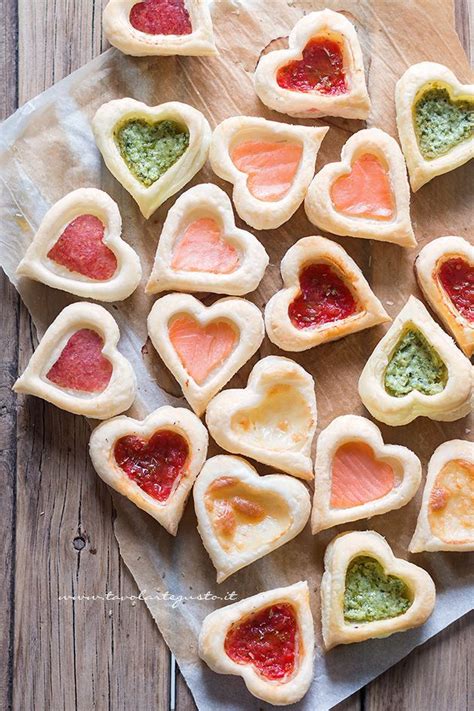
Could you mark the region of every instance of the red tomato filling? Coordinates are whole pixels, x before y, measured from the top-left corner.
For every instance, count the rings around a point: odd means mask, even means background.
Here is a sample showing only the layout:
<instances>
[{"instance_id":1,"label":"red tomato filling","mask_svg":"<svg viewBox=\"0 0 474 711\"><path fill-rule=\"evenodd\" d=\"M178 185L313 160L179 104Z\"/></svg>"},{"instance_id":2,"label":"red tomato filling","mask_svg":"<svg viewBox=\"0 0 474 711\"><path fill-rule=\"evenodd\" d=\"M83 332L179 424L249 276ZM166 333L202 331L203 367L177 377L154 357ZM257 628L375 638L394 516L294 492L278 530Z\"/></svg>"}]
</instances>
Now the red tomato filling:
<instances>
[{"instance_id":1,"label":"red tomato filling","mask_svg":"<svg viewBox=\"0 0 474 711\"><path fill-rule=\"evenodd\" d=\"M304 268L300 275L300 293L290 305L288 311L290 319L294 326L300 329L314 328L323 324L344 319L357 312L356 302L351 292L344 282L328 264L313 264Z\"/></svg>"},{"instance_id":2,"label":"red tomato filling","mask_svg":"<svg viewBox=\"0 0 474 711\"><path fill-rule=\"evenodd\" d=\"M143 0L132 7L129 18L132 26L136 29L147 34L154 35L183 35L192 33L192 27L188 10L185 5L184 0Z\"/></svg>"},{"instance_id":3,"label":"red tomato filling","mask_svg":"<svg viewBox=\"0 0 474 711\"><path fill-rule=\"evenodd\" d=\"M438 274L439 281L460 314L470 322L474 322L474 267L462 258L452 258L442 263L439 269Z\"/></svg>"},{"instance_id":4,"label":"red tomato filling","mask_svg":"<svg viewBox=\"0 0 474 711\"><path fill-rule=\"evenodd\" d=\"M282 88L294 91L305 92L315 91L327 95L339 95L347 92L342 49L339 43L327 38L320 37L310 40L303 51L301 60L294 60L279 69L276 77L278 85Z\"/></svg>"},{"instance_id":5,"label":"red tomato filling","mask_svg":"<svg viewBox=\"0 0 474 711\"><path fill-rule=\"evenodd\" d=\"M58 359L47 373L46 378L62 388L90 393L103 391L107 386L111 378L113 370L112 365L109 360L102 355L103 341L99 334L89 329L82 329L73 334L67 342Z\"/></svg>"}]
</instances>

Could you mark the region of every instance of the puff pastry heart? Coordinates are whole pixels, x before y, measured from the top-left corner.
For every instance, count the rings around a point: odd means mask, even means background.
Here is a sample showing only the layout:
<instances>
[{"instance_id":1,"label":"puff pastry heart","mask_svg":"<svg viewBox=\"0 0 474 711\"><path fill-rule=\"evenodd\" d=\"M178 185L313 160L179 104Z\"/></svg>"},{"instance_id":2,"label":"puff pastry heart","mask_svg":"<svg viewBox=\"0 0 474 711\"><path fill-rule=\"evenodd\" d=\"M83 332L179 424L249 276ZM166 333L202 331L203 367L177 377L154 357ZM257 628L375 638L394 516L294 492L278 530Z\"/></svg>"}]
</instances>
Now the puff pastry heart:
<instances>
[{"instance_id":1,"label":"puff pastry heart","mask_svg":"<svg viewBox=\"0 0 474 711\"><path fill-rule=\"evenodd\" d=\"M309 591L307 582L299 582L293 585L263 592L214 611L204 619L199 636L199 655L213 671L223 674L232 674L242 677L249 691L256 697L277 706L295 703L305 695L312 681L314 653L314 626L309 601Z\"/></svg>"},{"instance_id":2,"label":"puff pastry heart","mask_svg":"<svg viewBox=\"0 0 474 711\"><path fill-rule=\"evenodd\" d=\"M382 422L394 426L407 424L419 416L426 416L434 420L451 421L461 418L471 411L473 371L469 360L459 351L450 337L439 327L419 300L411 296L369 358L362 372L359 382L359 393L362 401L372 415Z\"/></svg>"},{"instance_id":3,"label":"puff pastry heart","mask_svg":"<svg viewBox=\"0 0 474 711\"><path fill-rule=\"evenodd\" d=\"M311 445L317 425L317 411L313 377L293 360L277 356L268 356L257 363L250 373L247 388L226 390L215 397L207 406L206 421L211 434L219 446L230 452L244 455L298 477L308 480L313 478L311 455Z\"/></svg>"},{"instance_id":4,"label":"puff pastry heart","mask_svg":"<svg viewBox=\"0 0 474 711\"><path fill-rule=\"evenodd\" d=\"M186 409L164 406L154 411L142 421L123 416L104 422L94 430L90 439L89 449L94 468L103 481L152 516L171 534L175 535L188 497L196 477L205 461L208 444L207 430L193 413Z\"/></svg>"},{"instance_id":5,"label":"puff pastry heart","mask_svg":"<svg viewBox=\"0 0 474 711\"><path fill-rule=\"evenodd\" d=\"M453 440L444 443L436 449L430 460L424 492L415 532L409 546L410 552L435 551L474 551L474 445L473 441Z\"/></svg>"},{"instance_id":6,"label":"puff pastry heart","mask_svg":"<svg viewBox=\"0 0 474 711\"><path fill-rule=\"evenodd\" d=\"M120 335L118 327L112 316L101 305L79 302L70 305L63 309L45 333L22 375L16 382L13 389L17 392L35 395L69 412L99 419L107 419L128 409L135 399L136 381L132 367L116 348Z\"/></svg>"},{"instance_id":7,"label":"puff pastry heart","mask_svg":"<svg viewBox=\"0 0 474 711\"><path fill-rule=\"evenodd\" d=\"M384 444L379 428L368 419L354 415L336 417L321 433L318 438L315 468L315 487L311 522L313 534L339 524L379 515L406 505L416 493L421 481L422 470L420 460L413 452L402 446Z\"/></svg>"},{"instance_id":8,"label":"puff pastry heart","mask_svg":"<svg viewBox=\"0 0 474 711\"><path fill-rule=\"evenodd\" d=\"M319 118L323 116L338 116L355 119L366 119L371 108L365 81L362 53L354 26L342 14L326 9L307 14L296 23L289 36L289 49L273 51L261 57L256 68L254 79L256 92L262 102L271 109L299 118Z\"/></svg>"},{"instance_id":9,"label":"puff pastry heart","mask_svg":"<svg viewBox=\"0 0 474 711\"><path fill-rule=\"evenodd\" d=\"M206 160L211 137L211 129L203 114L191 106L178 102L169 102L152 107L130 98L109 101L100 107L93 118L92 125L97 145L109 170L136 201L144 217L149 218L163 202L180 190L202 167Z\"/></svg>"},{"instance_id":10,"label":"puff pastry heart","mask_svg":"<svg viewBox=\"0 0 474 711\"><path fill-rule=\"evenodd\" d=\"M309 185L314 175L316 159L322 140L328 131L328 127L310 127L279 123L259 117L235 116L225 120L214 129L209 155L211 166L217 175L233 184L233 198L236 210L240 217L253 227L260 230L277 228L289 219L302 203Z\"/></svg>"},{"instance_id":11,"label":"puff pastry heart","mask_svg":"<svg viewBox=\"0 0 474 711\"><path fill-rule=\"evenodd\" d=\"M16 273L78 296L104 301L118 301L127 298L139 284L142 272L138 255L121 237L122 221L117 204L103 191L91 188L83 188L71 192L52 206L43 219L37 232L25 255L19 264Z\"/></svg>"},{"instance_id":12,"label":"puff pastry heart","mask_svg":"<svg viewBox=\"0 0 474 711\"><path fill-rule=\"evenodd\" d=\"M309 187L305 202L305 209L308 219L317 226L334 234L390 242L406 247L417 246L411 222L409 209L410 193L403 156L397 142L385 132L375 127L359 131L351 136L343 147L341 153L341 162L327 164L317 173Z\"/></svg>"},{"instance_id":13,"label":"puff pastry heart","mask_svg":"<svg viewBox=\"0 0 474 711\"><path fill-rule=\"evenodd\" d=\"M471 357L474 351L474 246L459 236L446 236L431 241L420 252L415 262L416 273L419 285L430 305L453 335L466 356Z\"/></svg>"},{"instance_id":14,"label":"puff pastry heart","mask_svg":"<svg viewBox=\"0 0 474 711\"><path fill-rule=\"evenodd\" d=\"M203 184L191 188L180 196L168 213L159 241L154 265L146 289L146 293L155 293L171 289L187 291L202 291L234 295L243 295L256 289L262 278L269 261L268 255L259 241L250 232L236 228L231 202L224 191L212 184Z\"/></svg>"},{"instance_id":15,"label":"puff pastry heart","mask_svg":"<svg viewBox=\"0 0 474 711\"><path fill-rule=\"evenodd\" d=\"M190 294L170 294L156 301L148 317L148 331L154 347L183 390L184 395L197 415L201 415L211 399L246 362L258 349L264 337L263 319L260 310L252 303L243 299L233 298L222 299L207 307Z\"/></svg>"},{"instance_id":16,"label":"puff pastry heart","mask_svg":"<svg viewBox=\"0 0 474 711\"><path fill-rule=\"evenodd\" d=\"M443 65L431 62L423 62L410 66L397 82L395 96L397 123L398 131L410 177L411 187L414 192L435 177L450 171L464 164L474 157L474 84L468 85L460 84L453 72Z\"/></svg>"},{"instance_id":17,"label":"puff pastry heart","mask_svg":"<svg viewBox=\"0 0 474 711\"><path fill-rule=\"evenodd\" d=\"M103 14L103 26L106 37L111 44L126 54L136 56L161 55L186 55L197 56L218 54L214 42L212 23L208 5L204 0L129 0L109 0Z\"/></svg>"},{"instance_id":18,"label":"puff pastry heart","mask_svg":"<svg viewBox=\"0 0 474 711\"><path fill-rule=\"evenodd\" d=\"M421 625L428 619L434 607L436 594L434 583L428 573L423 569L394 555L389 545L381 535L373 531L354 531L338 535L327 547L324 562L325 568L321 583L321 607L323 640L327 650L337 645L358 642L372 638L383 637Z\"/></svg>"},{"instance_id":19,"label":"puff pastry heart","mask_svg":"<svg viewBox=\"0 0 474 711\"><path fill-rule=\"evenodd\" d=\"M267 333L271 341L284 350L291 351L302 351L378 324L390 320L382 305L372 291L359 268L343 248L336 243L319 236L309 236L301 239L288 250L281 263L281 270L284 287L271 298L265 309L265 321Z\"/></svg>"},{"instance_id":20,"label":"puff pastry heart","mask_svg":"<svg viewBox=\"0 0 474 711\"><path fill-rule=\"evenodd\" d=\"M217 572L217 582L220 583L237 571L280 547L298 535L304 527L309 517L311 507L309 494L304 484L286 475L278 474L261 477L252 465L239 457L221 455L208 459L195 483L193 493L199 533Z\"/></svg>"}]
</instances>

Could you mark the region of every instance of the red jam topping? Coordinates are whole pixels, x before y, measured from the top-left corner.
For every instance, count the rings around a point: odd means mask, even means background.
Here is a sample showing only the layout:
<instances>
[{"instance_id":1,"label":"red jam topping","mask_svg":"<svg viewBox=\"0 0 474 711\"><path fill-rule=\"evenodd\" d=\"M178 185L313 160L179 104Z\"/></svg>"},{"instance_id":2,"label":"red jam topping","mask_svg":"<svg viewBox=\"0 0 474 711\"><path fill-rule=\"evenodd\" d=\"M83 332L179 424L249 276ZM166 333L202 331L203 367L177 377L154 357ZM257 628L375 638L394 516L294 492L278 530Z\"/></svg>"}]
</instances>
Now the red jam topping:
<instances>
[{"instance_id":1,"label":"red jam topping","mask_svg":"<svg viewBox=\"0 0 474 711\"><path fill-rule=\"evenodd\" d=\"M294 60L279 69L276 77L278 85L282 88L294 91L305 92L317 91L322 94L329 95L339 95L347 92L342 49L338 42L324 37L320 37L310 40L303 51L301 60Z\"/></svg>"},{"instance_id":2,"label":"red jam topping","mask_svg":"<svg viewBox=\"0 0 474 711\"><path fill-rule=\"evenodd\" d=\"M116 442L114 449L114 456L117 463L127 476L149 495L160 502L167 502L177 479L182 475L189 455L189 447L184 437L178 433L167 430L158 430L148 441L133 435L123 437Z\"/></svg>"},{"instance_id":3,"label":"red jam topping","mask_svg":"<svg viewBox=\"0 0 474 711\"><path fill-rule=\"evenodd\" d=\"M101 392L106 388L111 378L113 370L112 363L101 354L104 343L98 333L89 329L83 329L73 334L67 342L58 359L47 373L46 378L62 388L90 393Z\"/></svg>"},{"instance_id":4,"label":"red jam topping","mask_svg":"<svg viewBox=\"0 0 474 711\"><path fill-rule=\"evenodd\" d=\"M66 228L57 241L47 254L48 258L72 271L95 280L107 280L113 276L117 268L117 261L113 252L103 243L104 231L104 225L96 216L86 214L75 218Z\"/></svg>"},{"instance_id":5,"label":"red jam topping","mask_svg":"<svg viewBox=\"0 0 474 711\"><path fill-rule=\"evenodd\" d=\"M184 35L192 33L192 27L188 11L183 0L143 0L132 7L129 18L132 26L136 29L147 34L154 35Z\"/></svg>"},{"instance_id":6,"label":"red jam topping","mask_svg":"<svg viewBox=\"0 0 474 711\"><path fill-rule=\"evenodd\" d=\"M290 319L295 327L301 329L314 328L323 324L344 319L357 312L357 305L351 292L344 282L328 264L313 264L304 268L300 275L300 293L290 305L288 311Z\"/></svg>"},{"instance_id":7,"label":"red jam topping","mask_svg":"<svg viewBox=\"0 0 474 711\"><path fill-rule=\"evenodd\" d=\"M474 267L460 257L456 257L443 262L438 272L439 281L460 314L470 322L474 322Z\"/></svg>"},{"instance_id":8,"label":"red jam topping","mask_svg":"<svg viewBox=\"0 0 474 711\"><path fill-rule=\"evenodd\" d=\"M285 678L293 672L296 664L297 648L297 620L293 606L285 602L267 607L230 628L225 639L225 650L228 656L235 662L241 664L252 664L264 678L275 680Z\"/></svg>"}]
</instances>

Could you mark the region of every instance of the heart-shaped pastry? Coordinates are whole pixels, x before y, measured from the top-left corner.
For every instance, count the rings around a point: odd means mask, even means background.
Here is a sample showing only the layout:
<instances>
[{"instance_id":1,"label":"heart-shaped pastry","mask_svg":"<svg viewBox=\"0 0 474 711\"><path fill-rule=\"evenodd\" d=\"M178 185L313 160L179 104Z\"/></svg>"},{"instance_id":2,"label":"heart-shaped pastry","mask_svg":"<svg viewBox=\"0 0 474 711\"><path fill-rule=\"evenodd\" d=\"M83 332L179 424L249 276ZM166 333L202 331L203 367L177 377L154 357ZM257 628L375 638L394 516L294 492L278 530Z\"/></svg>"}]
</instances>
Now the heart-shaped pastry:
<instances>
[{"instance_id":1,"label":"heart-shaped pastry","mask_svg":"<svg viewBox=\"0 0 474 711\"><path fill-rule=\"evenodd\" d=\"M301 204L314 174L316 158L322 141L329 128L297 126L275 122L258 117L235 116L224 120L213 132L209 156L212 168L217 175L234 184L233 199L238 215L255 229L270 229L277 228L291 217Z\"/></svg>"},{"instance_id":2,"label":"heart-shaped pastry","mask_svg":"<svg viewBox=\"0 0 474 711\"><path fill-rule=\"evenodd\" d=\"M317 425L317 412L313 377L295 362L279 356L268 356L257 363L250 374L247 388L227 390L219 394L209 403L206 414L206 422L213 438L221 447L230 452L247 456L303 479L312 479L311 445Z\"/></svg>"},{"instance_id":3,"label":"heart-shaped pastry","mask_svg":"<svg viewBox=\"0 0 474 711\"><path fill-rule=\"evenodd\" d=\"M305 211L311 222L321 228L338 235L391 242L407 247L414 247L416 243L409 212L410 194L403 155L395 139L379 129L372 128L359 131L351 136L343 147L340 162L325 165L316 175L309 187L305 201Z\"/></svg>"},{"instance_id":4,"label":"heart-shaped pastry","mask_svg":"<svg viewBox=\"0 0 474 711\"><path fill-rule=\"evenodd\" d=\"M398 133L410 176L411 187L414 192L435 177L450 171L474 158L474 85L461 85L453 72L443 65L431 62L422 62L409 67L397 82L395 95Z\"/></svg>"},{"instance_id":5,"label":"heart-shaped pastry","mask_svg":"<svg viewBox=\"0 0 474 711\"><path fill-rule=\"evenodd\" d=\"M354 415L336 417L321 433L318 438L315 468L315 485L312 515L312 530L314 534L336 525L382 514L406 505L416 493L421 481L422 470L420 460L413 452L402 446L384 444L381 432L375 424L365 418Z\"/></svg>"},{"instance_id":6,"label":"heart-shaped pastry","mask_svg":"<svg viewBox=\"0 0 474 711\"><path fill-rule=\"evenodd\" d=\"M303 484L288 476L279 474L260 477L254 467L239 457L221 455L212 458L206 462L193 489L194 502L200 536L217 572L217 582L221 583L232 574L288 542L301 532L309 517L311 505L308 491Z\"/></svg>"},{"instance_id":7,"label":"heart-shaped pastry","mask_svg":"<svg viewBox=\"0 0 474 711\"><path fill-rule=\"evenodd\" d=\"M380 302L374 294L359 268L341 246L320 236L309 236L301 239L287 251L281 262L281 270L284 288L276 293L267 304L265 311L265 321L267 333L271 341L284 350L293 351L302 351L389 320L388 316Z\"/></svg>"},{"instance_id":8,"label":"heart-shaped pastry","mask_svg":"<svg viewBox=\"0 0 474 711\"><path fill-rule=\"evenodd\" d=\"M253 235L236 227L231 203L224 191L212 184L204 184L193 187L180 196L168 213L159 241L153 269L146 288L147 293L155 293L171 289L181 289L185 291L205 291L235 295L243 295L256 289L262 278L269 260L266 250Z\"/></svg>"},{"instance_id":9,"label":"heart-shaped pastry","mask_svg":"<svg viewBox=\"0 0 474 711\"><path fill-rule=\"evenodd\" d=\"M290 33L288 40L289 48L261 55L255 71L254 79L256 93L264 104L274 110L299 118L319 118L326 115L366 120L371 107L365 81L362 53L354 26L340 13L326 9L307 14L298 21Z\"/></svg>"},{"instance_id":10,"label":"heart-shaped pastry","mask_svg":"<svg viewBox=\"0 0 474 711\"><path fill-rule=\"evenodd\" d=\"M116 347L120 334L115 320L102 306L79 301L64 308L47 330L30 360L26 369L14 386L15 392L32 394L70 412L98 419L107 419L122 412L130 407L135 397L136 387L135 375L130 364L119 352Z\"/></svg>"},{"instance_id":11,"label":"heart-shaped pastry","mask_svg":"<svg viewBox=\"0 0 474 711\"><path fill-rule=\"evenodd\" d=\"M415 268L418 282L429 304L453 335L466 356L471 357L474 351L474 246L460 236L448 236L432 240L420 252L415 262Z\"/></svg>"},{"instance_id":12,"label":"heart-shaped pastry","mask_svg":"<svg viewBox=\"0 0 474 711\"><path fill-rule=\"evenodd\" d=\"M223 674L241 675L250 693L258 698L275 705L293 704L300 700L308 690L313 677L314 625L309 602L309 591L307 582L299 582L290 586L263 592L214 611L204 619L199 636L199 655L213 671Z\"/></svg>"},{"instance_id":13,"label":"heart-shaped pastry","mask_svg":"<svg viewBox=\"0 0 474 711\"><path fill-rule=\"evenodd\" d=\"M388 425L405 425L421 415L442 421L452 421L463 417L471 411L472 385L473 374L470 362L457 348L451 338L439 327L419 300L411 296L369 358L359 379L359 394L364 404L374 417Z\"/></svg>"},{"instance_id":14,"label":"heart-shaped pastry","mask_svg":"<svg viewBox=\"0 0 474 711\"><path fill-rule=\"evenodd\" d=\"M17 275L26 276L58 289L80 296L105 301L117 301L127 298L134 291L141 279L141 267L138 255L121 237L122 220L117 204L105 192L92 188L74 190L60 200L48 211L17 269Z\"/></svg>"},{"instance_id":15,"label":"heart-shaped pastry","mask_svg":"<svg viewBox=\"0 0 474 711\"><path fill-rule=\"evenodd\" d=\"M409 551L415 553L425 551L474 551L474 442L465 440L452 440L439 446L430 459L424 492L415 532L409 546Z\"/></svg>"},{"instance_id":16,"label":"heart-shaped pastry","mask_svg":"<svg viewBox=\"0 0 474 711\"><path fill-rule=\"evenodd\" d=\"M188 497L196 477L206 458L208 443L207 431L195 414L186 409L164 406L154 411L141 422L125 416L115 418L98 426L93 432L89 444L90 455L96 472L110 486L152 516L171 534L175 536Z\"/></svg>"},{"instance_id":17,"label":"heart-shaped pastry","mask_svg":"<svg viewBox=\"0 0 474 711\"><path fill-rule=\"evenodd\" d=\"M182 387L183 393L197 415L201 415L212 397L216 394L258 349L264 336L263 316L254 304L243 299L233 298L221 299L208 308L191 295L179 294L170 294L156 301L148 317L148 333L159 355Z\"/></svg>"},{"instance_id":18,"label":"heart-shaped pastry","mask_svg":"<svg viewBox=\"0 0 474 711\"><path fill-rule=\"evenodd\" d=\"M127 98L111 101L101 106L93 118L92 125L97 145L109 170L137 202L144 217L149 218L162 203L182 188L202 167L206 160L211 137L211 129L203 114L187 104L170 102L151 107L132 99Z\"/></svg>"},{"instance_id":19,"label":"heart-shaped pastry","mask_svg":"<svg viewBox=\"0 0 474 711\"><path fill-rule=\"evenodd\" d=\"M197 56L218 54L214 42L212 22L208 5L200 0L109 0L103 14L103 26L105 34L110 43L126 54L137 56L160 55L186 55Z\"/></svg>"},{"instance_id":20,"label":"heart-shaped pastry","mask_svg":"<svg viewBox=\"0 0 474 711\"><path fill-rule=\"evenodd\" d=\"M429 617L434 607L436 594L434 583L428 573L420 567L396 557L383 537L374 531L355 531L338 535L327 547L324 562L325 568L321 583L321 607L323 639L326 651L339 644L348 644L378 637L385 637L423 624Z\"/></svg>"}]
</instances>

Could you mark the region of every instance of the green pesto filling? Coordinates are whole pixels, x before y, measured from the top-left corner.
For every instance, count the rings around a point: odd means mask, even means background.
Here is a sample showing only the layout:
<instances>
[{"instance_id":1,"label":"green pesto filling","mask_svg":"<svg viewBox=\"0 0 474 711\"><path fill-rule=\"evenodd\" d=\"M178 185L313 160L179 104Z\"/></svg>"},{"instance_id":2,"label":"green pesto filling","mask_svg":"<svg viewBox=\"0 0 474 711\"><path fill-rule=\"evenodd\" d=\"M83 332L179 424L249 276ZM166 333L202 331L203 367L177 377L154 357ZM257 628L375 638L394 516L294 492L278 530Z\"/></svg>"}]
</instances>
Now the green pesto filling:
<instances>
[{"instance_id":1,"label":"green pesto filling","mask_svg":"<svg viewBox=\"0 0 474 711\"><path fill-rule=\"evenodd\" d=\"M474 103L466 100L452 101L446 88L432 88L424 93L415 104L414 113L415 129L420 150L425 159L433 159L445 154L460 143L468 139L474 135Z\"/></svg>"},{"instance_id":2,"label":"green pesto filling","mask_svg":"<svg viewBox=\"0 0 474 711\"><path fill-rule=\"evenodd\" d=\"M173 121L161 121L157 123L150 123L141 119L133 119L121 125L115 132L115 139L122 156L131 172L147 187L151 185L161 177L183 154L189 146L189 131Z\"/></svg>"},{"instance_id":3,"label":"green pesto filling","mask_svg":"<svg viewBox=\"0 0 474 711\"><path fill-rule=\"evenodd\" d=\"M346 573L344 599L344 618L347 623L368 622L396 617L406 612L411 604L409 591L405 583L397 577L385 574L381 565L375 559L365 556L359 556L352 561L348 568Z\"/></svg>"},{"instance_id":4,"label":"green pesto filling","mask_svg":"<svg viewBox=\"0 0 474 711\"><path fill-rule=\"evenodd\" d=\"M403 334L386 368L384 380L385 388L389 395L401 398L415 389L426 395L433 395L441 392L446 386L448 375L446 366L436 352L432 349L423 335L412 327Z\"/></svg>"}]
</instances>

